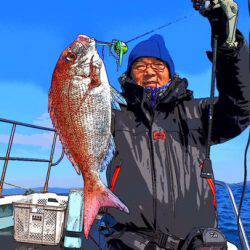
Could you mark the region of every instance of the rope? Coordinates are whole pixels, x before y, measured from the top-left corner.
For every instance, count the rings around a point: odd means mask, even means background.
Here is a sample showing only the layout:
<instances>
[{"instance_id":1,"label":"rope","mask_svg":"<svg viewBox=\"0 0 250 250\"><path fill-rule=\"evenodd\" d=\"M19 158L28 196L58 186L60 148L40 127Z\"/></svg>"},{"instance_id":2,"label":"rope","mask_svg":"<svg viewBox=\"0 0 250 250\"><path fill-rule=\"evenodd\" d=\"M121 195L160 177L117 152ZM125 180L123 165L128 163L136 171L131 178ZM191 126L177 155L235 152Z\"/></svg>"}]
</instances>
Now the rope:
<instances>
[{"instance_id":1,"label":"rope","mask_svg":"<svg viewBox=\"0 0 250 250\"><path fill-rule=\"evenodd\" d=\"M9 186L11 186L17 188L22 189L29 192L30 191L36 192L36 190L30 188L30 189L25 188L20 186L5 182L2 182L5 184Z\"/></svg>"}]
</instances>

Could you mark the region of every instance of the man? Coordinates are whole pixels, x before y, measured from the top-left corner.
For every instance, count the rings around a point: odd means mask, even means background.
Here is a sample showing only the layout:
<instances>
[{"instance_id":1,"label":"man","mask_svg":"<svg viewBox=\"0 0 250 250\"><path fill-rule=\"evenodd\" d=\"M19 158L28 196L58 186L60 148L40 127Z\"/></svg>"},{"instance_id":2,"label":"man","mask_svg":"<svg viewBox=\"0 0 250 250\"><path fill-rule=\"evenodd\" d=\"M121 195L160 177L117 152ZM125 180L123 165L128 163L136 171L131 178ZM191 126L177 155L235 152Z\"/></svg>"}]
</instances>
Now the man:
<instances>
[{"instance_id":1,"label":"man","mask_svg":"<svg viewBox=\"0 0 250 250\"><path fill-rule=\"evenodd\" d=\"M131 213L127 214L113 208L107 208L106 219L111 217L106 234L106 240L109 249L168 249L158 239L154 241L152 237L157 233L163 235L171 235L172 246L176 248L175 239L184 239L193 228L217 227L217 216L214 184L213 179L200 178L202 166L205 156L207 138L209 98L194 99L191 91L187 90L188 81L175 74L174 64L161 36L154 35L147 40L141 42L130 52L127 71L120 79L124 97L127 102L127 106L121 106L121 111L114 109L113 118L113 133L117 150L116 156L108 170L107 175L110 187L129 209ZM226 30L225 17L221 9L210 11L209 17L212 27L212 36L218 35L217 71L216 75L219 94L214 106L214 113L212 131L212 144L224 142L240 134L249 124L249 96L250 92L249 73L249 54L248 47L239 31L236 36L237 46L225 47ZM213 20L216 15L217 19Z\"/></svg>"}]
</instances>

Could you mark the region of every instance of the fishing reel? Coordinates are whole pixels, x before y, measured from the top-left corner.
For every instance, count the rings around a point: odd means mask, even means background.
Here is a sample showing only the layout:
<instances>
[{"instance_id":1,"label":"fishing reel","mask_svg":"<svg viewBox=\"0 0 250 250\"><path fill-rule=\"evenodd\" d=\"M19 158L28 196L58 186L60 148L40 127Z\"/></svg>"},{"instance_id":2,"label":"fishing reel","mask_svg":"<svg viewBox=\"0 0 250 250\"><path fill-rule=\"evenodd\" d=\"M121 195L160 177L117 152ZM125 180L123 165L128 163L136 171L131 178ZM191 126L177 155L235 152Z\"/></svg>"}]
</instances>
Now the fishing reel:
<instances>
[{"instance_id":1,"label":"fishing reel","mask_svg":"<svg viewBox=\"0 0 250 250\"><path fill-rule=\"evenodd\" d=\"M207 10L211 7L212 1L208 0L192 0L194 9L202 13L203 11Z\"/></svg>"},{"instance_id":2,"label":"fishing reel","mask_svg":"<svg viewBox=\"0 0 250 250\"><path fill-rule=\"evenodd\" d=\"M238 7L237 3L233 0L192 0L194 9L198 11L203 15L206 15L206 12L208 12L214 9L218 8L222 8L227 18L228 25L227 34L227 38L223 46L226 47L232 48L237 46L236 37L236 27L238 15Z\"/></svg>"}]
</instances>

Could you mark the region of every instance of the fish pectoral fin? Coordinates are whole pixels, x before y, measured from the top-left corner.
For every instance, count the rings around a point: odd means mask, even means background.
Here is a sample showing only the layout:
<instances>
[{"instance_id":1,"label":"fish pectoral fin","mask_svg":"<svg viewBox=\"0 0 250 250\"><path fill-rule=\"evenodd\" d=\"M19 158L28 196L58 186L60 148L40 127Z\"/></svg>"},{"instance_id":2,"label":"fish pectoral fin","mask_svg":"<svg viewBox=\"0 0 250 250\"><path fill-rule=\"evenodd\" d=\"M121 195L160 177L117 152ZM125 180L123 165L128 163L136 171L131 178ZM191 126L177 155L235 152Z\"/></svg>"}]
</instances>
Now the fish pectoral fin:
<instances>
[{"instance_id":1,"label":"fish pectoral fin","mask_svg":"<svg viewBox=\"0 0 250 250\"><path fill-rule=\"evenodd\" d=\"M125 105L126 107L127 103L125 99L114 87L110 86L111 95L112 99L111 102L113 110L114 109L120 110L120 104Z\"/></svg>"},{"instance_id":2,"label":"fish pectoral fin","mask_svg":"<svg viewBox=\"0 0 250 250\"><path fill-rule=\"evenodd\" d=\"M81 173L80 169L77 164L72 164L78 175L81 175Z\"/></svg>"},{"instance_id":3,"label":"fish pectoral fin","mask_svg":"<svg viewBox=\"0 0 250 250\"><path fill-rule=\"evenodd\" d=\"M82 174L81 173L79 166L77 164L67 148L63 146L64 152L67 156L69 160L72 164L78 175ZM62 140L61 139L62 145L65 145L64 141Z\"/></svg>"}]
</instances>

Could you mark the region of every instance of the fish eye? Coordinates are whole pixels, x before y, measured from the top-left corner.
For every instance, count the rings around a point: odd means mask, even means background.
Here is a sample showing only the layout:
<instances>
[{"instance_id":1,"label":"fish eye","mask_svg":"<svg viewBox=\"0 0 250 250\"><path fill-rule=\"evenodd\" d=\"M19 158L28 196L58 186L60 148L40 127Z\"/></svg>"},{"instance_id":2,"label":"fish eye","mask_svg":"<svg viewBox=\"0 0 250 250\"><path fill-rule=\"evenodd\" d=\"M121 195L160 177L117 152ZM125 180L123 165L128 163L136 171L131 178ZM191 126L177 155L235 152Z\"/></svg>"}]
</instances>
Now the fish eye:
<instances>
[{"instance_id":1,"label":"fish eye","mask_svg":"<svg viewBox=\"0 0 250 250\"><path fill-rule=\"evenodd\" d=\"M67 61L72 62L73 62L77 59L77 55L73 52L69 51L66 55L66 57L65 57Z\"/></svg>"}]
</instances>

